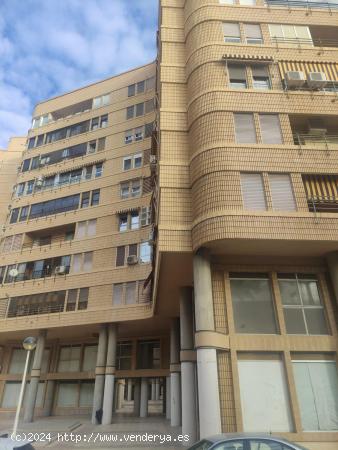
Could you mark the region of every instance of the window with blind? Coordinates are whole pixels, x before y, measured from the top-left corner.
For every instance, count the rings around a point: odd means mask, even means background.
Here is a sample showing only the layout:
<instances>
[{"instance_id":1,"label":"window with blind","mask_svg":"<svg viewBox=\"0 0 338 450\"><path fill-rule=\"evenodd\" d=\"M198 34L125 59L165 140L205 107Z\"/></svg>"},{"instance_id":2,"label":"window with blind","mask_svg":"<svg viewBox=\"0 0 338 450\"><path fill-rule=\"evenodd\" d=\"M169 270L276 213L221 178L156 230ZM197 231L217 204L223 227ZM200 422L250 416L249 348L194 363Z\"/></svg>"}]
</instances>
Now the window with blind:
<instances>
[{"instance_id":1,"label":"window with blind","mask_svg":"<svg viewBox=\"0 0 338 450\"><path fill-rule=\"evenodd\" d=\"M258 44L262 44L263 40L262 38L261 29L259 24L251 24L245 23L244 25L243 23L245 37L247 45L248 44L253 44L257 45Z\"/></svg>"},{"instance_id":2,"label":"window with blind","mask_svg":"<svg viewBox=\"0 0 338 450\"><path fill-rule=\"evenodd\" d=\"M335 361L325 360L295 360L293 362L293 369L300 412L302 425L304 431L338 431L338 384L337 367Z\"/></svg>"},{"instance_id":3,"label":"window with blind","mask_svg":"<svg viewBox=\"0 0 338 450\"><path fill-rule=\"evenodd\" d=\"M239 23L226 22L222 24L224 25L223 26L224 42L231 42L235 43L237 42L241 42L240 30Z\"/></svg>"},{"instance_id":4,"label":"window with blind","mask_svg":"<svg viewBox=\"0 0 338 450\"><path fill-rule=\"evenodd\" d=\"M253 88L256 89L267 90L271 89L271 83L269 73L268 66L262 65L251 66L253 82Z\"/></svg>"},{"instance_id":5,"label":"window with blind","mask_svg":"<svg viewBox=\"0 0 338 450\"><path fill-rule=\"evenodd\" d=\"M231 88L246 89L247 87L247 83L246 66L244 65L237 65L233 64L235 65L228 65L229 84Z\"/></svg>"},{"instance_id":6,"label":"window with blind","mask_svg":"<svg viewBox=\"0 0 338 450\"><path fill-rule=\"evenodd\" d=\"M261 174L253 173L241 173L241 186L242 190L243 202L244 209L249 210L257 210L255 211L263 210L267 210L267 206L266 201L264 189L263 179Z\"/></svg>"},{"instance_id":7,"label":"window with blind","mask_svg":"<svg viewBox=\"0 0 338 450\"><path fill-rule=\"evenodd\" d=\"M259 118L262 140L263 144L282 144L283 140L281 130L279 116L276 114L259 114Z\"/></svg>"},{"instance_id":8,"label":"window with blind","mask_svg":"<svg viewBox=\"0 0 338 450\"><path fill-rule=\"evenodd\" d=\"M245 113L235 113L234 116L235 129L236 143L256 143L257 141L254 119L253 114Z\"/></svg>"},{"instance_id":9,"label":"window with blind","mask_svg":"<svg viewBox=\"0 0 338 450\"><path fill-rule=\"evenodd\" d=\"M118 248L117 246L116 257L116 267L124 266L125 260L125 246L119 246Z\"/></svg>"},{"instance_id":10,"label":"window with blind","mask_svg":"<svg viewBox=\"0 0 338 450\"><path fill-rule=\"evenodd\" d=\"M58 366L58 372L75 372L80 370L80 362L81 346L68 346L66 347L61 347L60 352Z\"/></svg>"},{"instance_id":11,"label":"window with blind","mask_svg":"<svg viewBox=\"0 0 338 450\"><path fill-rule=\"evenodd\" d=\"M270 189L272 200L272 205L274 210L279 211L296 211L296 205L290 176L287 174L269 174L269 179Z\"/></svg>"}]
</instances>

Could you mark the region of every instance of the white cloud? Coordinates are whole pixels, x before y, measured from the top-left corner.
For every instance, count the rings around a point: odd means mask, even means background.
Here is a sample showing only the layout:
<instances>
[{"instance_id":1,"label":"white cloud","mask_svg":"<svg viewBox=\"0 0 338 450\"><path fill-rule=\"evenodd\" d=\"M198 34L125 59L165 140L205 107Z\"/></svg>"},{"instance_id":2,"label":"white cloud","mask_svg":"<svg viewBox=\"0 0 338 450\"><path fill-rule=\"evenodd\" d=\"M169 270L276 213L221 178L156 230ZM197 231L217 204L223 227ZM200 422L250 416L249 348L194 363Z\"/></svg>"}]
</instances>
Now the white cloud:
<instances>
[{"instance_id":1,"label":"white cloud","mask_svg":"<svg viewBox=\"0 0 338 450\"><path fill-rule=\"evenodd\" d=\"M155 58L155 46L157 19L157 0L24 0L0 0L0 147L6 146L9 138L14 134L24 135L29 127L31 113L35 103L61 93L110 76L133 67L149 62Z\"/></svg>"}]
</instances>

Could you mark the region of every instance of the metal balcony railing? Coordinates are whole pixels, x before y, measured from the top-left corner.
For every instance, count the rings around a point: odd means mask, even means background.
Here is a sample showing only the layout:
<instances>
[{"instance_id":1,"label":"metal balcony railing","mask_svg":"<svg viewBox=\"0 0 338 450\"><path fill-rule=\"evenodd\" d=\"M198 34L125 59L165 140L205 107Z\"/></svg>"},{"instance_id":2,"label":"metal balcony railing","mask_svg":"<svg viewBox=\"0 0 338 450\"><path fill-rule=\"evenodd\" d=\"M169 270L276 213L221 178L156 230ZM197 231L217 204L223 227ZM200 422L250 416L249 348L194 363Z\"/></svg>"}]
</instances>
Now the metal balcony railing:
<instances>
[{"instance_id":1,"label":"metal balcony railing","mask_svg":"<svg viewBox=\"0 0 338 450\"><path fill-rule=\"evenodd\" d=\"M283 37L271 36L271 41L277 45L282 44L296 46L300 48L309 47L319 47L323 48L328 47L338 47L338 39L332 38L294 38L287 38Z\"/></svg>"},{"instance_id":2,"label":"metal balcony railing","mask_svg":"<svg viewBox=\"0 0 338 450\"><path fill-rule=\"evenodd\" d=\"M294 144L300 146L323 145L327 150L333 145L338 145L338 135L322 134L299 133L294 133L293 137L294 139Z\"/></svg>"},{"instance_id":3,"label":"metal balcony railing","mask_svg":"<svg viewBox=\"0 0 338 450\"><path fill-rule=\"evenodd\" d=\"M22 250L29 249L35 249L43 247L45 248L48 247L57 246L55 245L60 246L67 243L71 246L72 240L65 240L64 236L55 236L57 237L52 237L51 241L43 243L38 240L34 240L30 242L24 243L22 244L21 248Z\"/></svg>"},{"instance_id":4,"label":"metal balcony railing","mask_svg":"<svg viewBox=\"0 0 338 450\"><path fill-rule=\"evenodd\" d=\"M319 212L334 213L338 213L338 201L336 198L332 197L326 197L322 196L324 197L315 197L308 199L308 203L309 211L314 213Z\"/></svg>"},{"instance_id":5,"label":"metal balcony railing","mask_svg":"<svg viewBox=\"0 0 338 450\"><path fill-rule=\"evenodd\" d=\"M20 317L24 316L37 315L44 314L59 313L64 311L64 306L65 302L63 301L59 303L50 304L46 303L36 304L27 304L17 305L10 307L7 314L7 318Z\"/></svg>"},{"instance_id":6,"label":"metal balcony railing","mask_svg":"<svg viewBox=\"0 0 338 450\"><path fill-rule=\"evenodd\" d=\"M32 271L28 273L20 273L15 277L7 276L4 283L18 282L22 281L26 281L34 279L45 278L53 276L60 276L64 275L69 274L70 268L70 266L65 266L65 270L64 274L60 275L56 274L55 271L55 267L52 267L39 270Z\"/></svg>"},{"instance_id":7,"label":"metal balcony railing","mask_svg":"<svg viewBox=\"0 0 338 450\"><path fill-rule=\"evenodd\" d=\"M315 9L319 9L338 10L338 2L336 3L324 1L319 1L319 2L312 0L265 0L265 4L268 6L279 6L291 8L300 8Z\"/></svg>"}]
</instances>

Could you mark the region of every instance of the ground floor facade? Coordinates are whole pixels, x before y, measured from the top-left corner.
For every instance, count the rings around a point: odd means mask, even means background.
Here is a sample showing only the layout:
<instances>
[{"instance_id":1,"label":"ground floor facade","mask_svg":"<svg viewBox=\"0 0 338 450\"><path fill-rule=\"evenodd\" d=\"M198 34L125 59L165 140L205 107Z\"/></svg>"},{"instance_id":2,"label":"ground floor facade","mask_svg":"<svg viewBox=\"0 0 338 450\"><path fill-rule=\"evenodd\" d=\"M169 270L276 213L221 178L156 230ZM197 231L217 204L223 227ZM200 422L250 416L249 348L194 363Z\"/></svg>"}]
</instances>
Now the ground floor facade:
<instances>
[{"instance_id":1,"label":"ground floor facade","mask_svg":"<svg viewBox=\"0 0 338 450\"><path fill-rule=\"evenodd\" d=\"M190 435L190 442L219 432L266 432L281 435L311 448L329 450L338 444L337 304L335 299L338 283L337 256L331 254L324 265L322 260L310 259L301 261L277 258L234 258L230 261L222 255L213 256L204 248L193 257L191 268L192 281L179 285L172 300L173 306L155 333L150 322L134 331L120 323L102 323L90 328L27 330L37 335L38 343L29 368L29 380L24 401L23 421L30 422L44 416L90 414L92 425L112 424L119 413L144 418L160 414L173 427L182 427L182 435ZM12 333L11 339L2 339L0 387L0 419L13 415L16 406L26 353ZM158 321L164 312L160 304L154 314Z\"/></svg>"}]
</instances>

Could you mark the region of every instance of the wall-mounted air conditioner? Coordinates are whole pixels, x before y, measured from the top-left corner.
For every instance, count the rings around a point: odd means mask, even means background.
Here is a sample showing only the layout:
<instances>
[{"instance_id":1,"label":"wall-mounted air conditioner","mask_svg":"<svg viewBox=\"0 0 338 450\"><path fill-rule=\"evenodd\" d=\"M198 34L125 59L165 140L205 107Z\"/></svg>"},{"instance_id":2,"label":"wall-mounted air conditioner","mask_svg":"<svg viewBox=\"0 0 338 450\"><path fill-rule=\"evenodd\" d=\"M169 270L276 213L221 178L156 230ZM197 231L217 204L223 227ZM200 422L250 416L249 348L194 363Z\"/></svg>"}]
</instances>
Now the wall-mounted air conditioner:
<instances>
[{"instance_id":1,"label":"wall-mounted air conditioner","mask_svg":"<svg viewBox=\"0 0 338 450\"><path fill-rule=\"evenodd\" d=\"M315 89L326 87L327 81L325 73L321 72L311 72L307 74L307 81L310 88Z\"/></svg>"},{"instance_id":2,"label":"wall-mounted air conditioner","mask_svg":"<svg viewBox=\"0 0 338 450\"><path fill-rule=\"evenodd\" d=\"M305 82L305 77L304 72L300 71L289 71L285 73L285 79L286 85L288 88L299 87L303 86Z\"/></svg>"},{"instance_id":3,"label":"wall-mounted air conditioner","mask_svg":"<svg viewBox=\"0 0 338 450\"><path fill-rule=\"evenodd\" d=\"M138 259L137 255L131 255L127 257L127 264L130 265L134 265L138 263Z\"/></svg>"},{"instance_id":4,"label":"wall-mounted air conditioner","mask_svg":"<svg viewBox=\"0 0 338 450\"><path fill-rule=\"evenodd\" d=\"M56 266L55 269L55 274L58 275L62 275L66 273L66 267L64 266Z\"/></svg>"}]
</instances>

